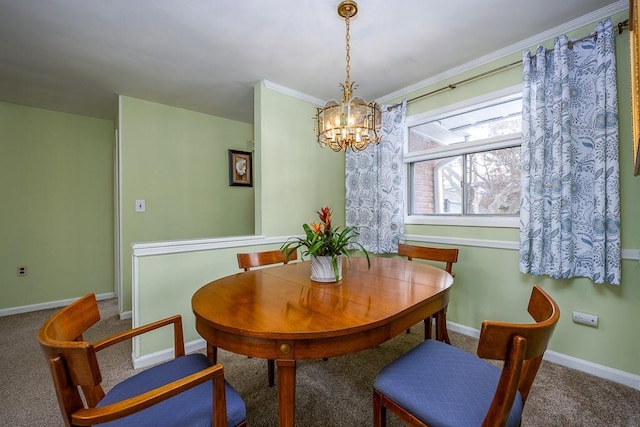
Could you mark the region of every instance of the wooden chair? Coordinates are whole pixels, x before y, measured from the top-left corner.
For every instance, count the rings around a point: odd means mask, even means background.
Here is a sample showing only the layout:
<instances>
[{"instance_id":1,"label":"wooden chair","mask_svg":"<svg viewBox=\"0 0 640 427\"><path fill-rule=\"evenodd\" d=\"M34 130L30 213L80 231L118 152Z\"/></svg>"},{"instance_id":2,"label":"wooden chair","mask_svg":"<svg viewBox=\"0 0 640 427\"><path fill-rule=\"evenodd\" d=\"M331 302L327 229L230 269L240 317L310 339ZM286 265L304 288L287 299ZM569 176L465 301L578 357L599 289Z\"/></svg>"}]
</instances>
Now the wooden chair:
<instances>
[{"instance_id":1,"label":"wooden chair","mask_svg":"<svg viewBox=\"0 0 640 427\"><path fill-rule=\"evenodd\" d=\"M249 271L253 267L255 267L280 263L286 264L290 261L297 260L297 250L293 249L289 253L288 259L281 250L275 250L250 253L237 253L238 266L245 271Z\"/></svg>"},{"instance_id":2,"label":"wooden chair","mask_svg":"<svg viewBox=\"0 0 640 427\"><path fill-rule=\"evenodd\" d=\"M289 262L297 259L297 249L292 249L287 256L280 250L275 250L250 253L237 253L238 267L246 271L250 271L251 268L256 267L281 263L286 264ZM273 387L275 380L275 365L274 360L267 360L268 370L268 383L269 387Z\"/></svg>"},{"instance_id":3,"label":"wooden chair","mask_svg":"<svg viewBox=\"0 0 640 427\"><path fill-rule=\"evenodd\" d=\"M559 308L553 299L538 286L533 287L527 310L537 323L523 324L483 321L476 356L463 350L436 340L427 340L382 369L375 380L373 399L375 427L386 426L386 408L390 410L410 426L444 425L449 426L483 426L488 427L519 426L523 408L554 329L560 316ZM502 369L482 359L491 359L503 361Z\"/></svg>"},{"instance_id":4,"label":"wooden chair","mask_svg":"<svg viewBox=\"0 0 640 427\"><path fill-rule=\"evenodd\" d=\"M416 258L445 263L445 271L455 277L455 275L452 271L452 265L457 262L459 249L453 248L438 248L419 246L399 243L398 246L398 255L407 257L410 261ZM445 307L442 311L433 316L435 321L436 338L450 344L450 340L446 324L446 314L447 308ZM424 320L425 332L425 340L432 338L432 316Z\"/></svg>"},{"instance_id":5,"label":"wooden chair","mask_svg":"<svg viewBox=\"0 0 640 427\"><path fill-rule=\"evenodd\" d=\"M222 365L214 365L202 354L185 355L181 316L177 315L143 326L128 330L94 343L83 340L83 333L101 318L94 293L88 294L58 312L45 322L38 334L38 339L49 365L65 426L87 426L107 423L111 426L128 425L143 426L180 425L188 426L192 422L201 422L208 419L214 427L246 426L246 410L243 400L230 385L225 382ZM102 378L96 353L112 345L161 327L173 324L175 359L145 370L115 385L106 395L101 385Z\"/></svg>"}]
</instances>

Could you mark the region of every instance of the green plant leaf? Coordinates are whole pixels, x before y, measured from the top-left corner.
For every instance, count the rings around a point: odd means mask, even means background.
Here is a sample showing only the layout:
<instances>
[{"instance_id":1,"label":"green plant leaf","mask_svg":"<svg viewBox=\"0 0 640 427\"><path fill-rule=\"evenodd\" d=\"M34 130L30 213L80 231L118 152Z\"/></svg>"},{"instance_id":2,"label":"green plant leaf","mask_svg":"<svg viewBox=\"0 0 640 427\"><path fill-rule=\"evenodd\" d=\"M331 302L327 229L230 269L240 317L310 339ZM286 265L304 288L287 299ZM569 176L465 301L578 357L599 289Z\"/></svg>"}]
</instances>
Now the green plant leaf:
<instances>
[{"instance_id":1,"label":"green plant leaf","mask_svg":"<svg viewBox=\"0 0 640 427\"><path fill-rule=\"evenodd\" d=\"M302 227L305 234L305 238L292 238L286 241L280 248L288 258L289 251L295 249L304 248L301 252L303 256L331 256L333 268L337 279L338 275L337 257L342 254L350 261L349 246L359 248L364 254L367 259L368 266L370 269L370 258L368 253L364 247L358 242L352 241L360 235L358 231L357 227L339 227L333 228L326 222L322 222L325 228L320 231L314 231L309 224L303 224ZM324 208L317 212L320 217L322 211L331 210L328 208Z\"/></svg>"}]
</instances>

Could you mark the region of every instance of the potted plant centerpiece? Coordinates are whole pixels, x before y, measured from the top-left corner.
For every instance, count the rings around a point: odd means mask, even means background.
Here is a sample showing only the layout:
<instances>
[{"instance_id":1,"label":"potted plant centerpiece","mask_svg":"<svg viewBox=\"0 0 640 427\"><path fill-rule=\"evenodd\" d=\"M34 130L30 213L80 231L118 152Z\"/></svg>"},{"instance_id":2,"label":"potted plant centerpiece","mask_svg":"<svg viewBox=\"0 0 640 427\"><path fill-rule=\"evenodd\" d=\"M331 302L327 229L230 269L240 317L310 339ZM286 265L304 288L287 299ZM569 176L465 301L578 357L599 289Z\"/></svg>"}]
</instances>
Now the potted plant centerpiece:
<instances>
[{"instance_id":1,"label":"potted plant centerpiece","mask_svg":"<svg viewBox=\"0 0 640 427\"><path fill-rule=\"evenodd\" d=\"M370 260L368 252L360 243L353 241L359 234L356 227L339 227L333 228L331 222L331 208L323 207L318 213L320 223L303 224L304 238L293 238L284 243L281 248L287 259L291 251L299 248L303 248L301 256L311 256L311 279L320 282L338 282L342 277L342 260L343 256L350 260L349 248L357 247L361 249L367 260L368 267L370 267Z\"/></svg>"}]
</instances>

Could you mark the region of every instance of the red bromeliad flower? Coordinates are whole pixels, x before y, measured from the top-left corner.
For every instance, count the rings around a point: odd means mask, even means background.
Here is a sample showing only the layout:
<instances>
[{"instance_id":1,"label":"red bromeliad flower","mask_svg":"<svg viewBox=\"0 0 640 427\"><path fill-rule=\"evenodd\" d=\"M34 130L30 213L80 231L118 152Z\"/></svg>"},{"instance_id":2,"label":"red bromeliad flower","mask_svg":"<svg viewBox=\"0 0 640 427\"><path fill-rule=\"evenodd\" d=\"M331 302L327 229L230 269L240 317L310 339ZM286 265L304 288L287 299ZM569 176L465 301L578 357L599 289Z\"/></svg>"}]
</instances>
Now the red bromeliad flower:
<instances>
[{"instance_id":1,"label":"red bromeliad flower","mask_svg":"<svg viewBox=\"0 0 640 427\"><path fill-rule=\"evenodd\" d=\"M330 230L331 226L331 209L328 207L324 207L319 211L317 213L324 226L325 231L326 231Z\"/></svg>"}]
</instances>

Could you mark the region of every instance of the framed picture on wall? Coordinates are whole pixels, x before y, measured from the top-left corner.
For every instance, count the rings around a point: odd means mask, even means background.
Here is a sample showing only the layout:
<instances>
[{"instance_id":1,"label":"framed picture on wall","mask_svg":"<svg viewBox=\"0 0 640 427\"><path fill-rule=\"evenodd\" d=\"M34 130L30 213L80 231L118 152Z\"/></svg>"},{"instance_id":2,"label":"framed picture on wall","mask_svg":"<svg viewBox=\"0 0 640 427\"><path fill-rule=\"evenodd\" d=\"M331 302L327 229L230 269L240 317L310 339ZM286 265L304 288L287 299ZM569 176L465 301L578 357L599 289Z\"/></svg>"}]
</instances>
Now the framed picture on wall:
<instances>
[{"instance_id":1,"label":"framed picture on wall","mask_svg":"<svg viewBox=\"0 0 640 427\"><path fill-rule=\"evenodd\" d=\"M232 150L228 150L229 166L229 186L252 186L252 153L243 151Z\"/></svg>"}]
</instances>

